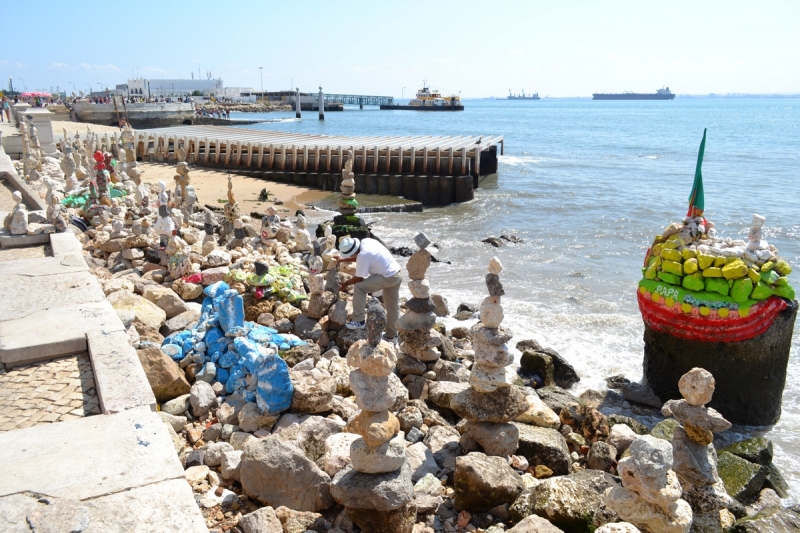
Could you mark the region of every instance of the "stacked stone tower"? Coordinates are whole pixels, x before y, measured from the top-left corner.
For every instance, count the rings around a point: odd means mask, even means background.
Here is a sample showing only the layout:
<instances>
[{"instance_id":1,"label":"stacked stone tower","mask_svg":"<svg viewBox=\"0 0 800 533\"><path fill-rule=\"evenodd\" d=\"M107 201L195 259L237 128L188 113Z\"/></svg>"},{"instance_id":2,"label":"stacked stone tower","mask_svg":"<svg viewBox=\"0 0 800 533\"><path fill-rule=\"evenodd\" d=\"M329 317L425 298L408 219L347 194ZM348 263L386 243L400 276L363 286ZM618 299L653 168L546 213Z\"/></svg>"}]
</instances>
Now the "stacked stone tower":
<instances>
[{"instance_id":1,"label":"stacked stone tower","mask_svg":"<svg viewBox=\"0 0 800 533\"><path fill-rule=\"evenodd\" d=\"M435 306L430 296L430 286L426 274L431 262L431 255L426 249L430 242L424 234L420 233L414 239L419 249L409 258L406 268L410 279L408 286L413 297L406 302L407 312L398 320L396 324L401 342L400 349L402 353L424 363L430 363L435 361L441 356L437 348L441 343L441 337L432 329L436 321Z\"/></svg>"},{"instance_id":2,"label":"stacked stone tower","mask_svg":"<svg viewBox=\"0 0 800 533\"><path fill-rule=\"evenodd\" d=\"M471 328L470 336L475 354L469 382L471 387L453 397L451 408L460 416L468 421L465 430L484 450L488 455L508 456L514 453L518 447L519 437L518 429L509 421L527 410L528 406L523 393L511 384L516 373L506 368L515 361L506 344L512 337L511 332L502 326L503 312L500 298L505 294L499 276L503 266L496 256L489 263L489 272L485 278L489 294L482 303L480 309L481 321Z\"/></svg>"},{"instance_id":3,"label":"stacked stone tower","mask_svg":"<svg viewBox=\"0 0 800 533\"><path fill-rule=\"evenodd\" d=\"M406 392L394 372L397 356L394 345L381 339L386 322L386 315L380 303L372 299L367 310L367 339L353 343L347 354L348 364L355 369L349 374L349 381L361 411L349 421L345 430L361 436L351 444L351 466L339 472L333 481L332 492L334 499L347 508L348 514L362 530L377 533L411 533L416 517L411 471L405 456L405 434L401 433L398 418L389 411L397 401L397 391Z\"/></svg>"},{"instance_id":4,"label":"stacked stone tower","mask_svg":"<svg viewBox=\"0 0 800 533\"><path fill-rule=\"evenodd\" d=\"M339 212L343 215L351 215L355 214L358 208L358 203L356 200L354 175L353 170L354 156L352 150L348 150L348 158L342 171L342 181L340 186L341 194L338 207Z\"/></svg>"}]
</instances>

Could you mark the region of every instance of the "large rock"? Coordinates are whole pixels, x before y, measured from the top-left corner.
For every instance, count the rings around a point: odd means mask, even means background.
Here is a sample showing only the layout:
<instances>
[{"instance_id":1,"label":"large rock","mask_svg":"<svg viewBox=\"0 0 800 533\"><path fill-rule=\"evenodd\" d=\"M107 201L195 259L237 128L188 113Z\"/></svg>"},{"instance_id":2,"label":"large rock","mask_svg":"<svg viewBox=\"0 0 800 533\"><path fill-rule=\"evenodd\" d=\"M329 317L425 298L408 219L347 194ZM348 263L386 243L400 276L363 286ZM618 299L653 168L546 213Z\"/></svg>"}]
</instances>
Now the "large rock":
<instances>
[{"instance_id":1,"label":"large rock","mask_svg":"<svg viewBox=\"0 0 800 533\"><path fill-rule=\"evenodd\" d=\"M293 387L286 362L277 355L271 354L265 358L257 372L258 384L256 392L257 405L263 414L277 414L287 409L291 406L293 391Z\"/></svg>"},{"instance_id":2,"label":"large rock","mask_svg":"<svg viewBox=\"0 0 800 533\"><path fill-rule=\"evenodd\" d=\"M765 466L753 463L731 453L727 452L720 452L718 456L718 473L724 484L728 494L741 502L744 502L759 491L760 491L764 483L768 470Z\"/></svg>"},{"instance_id":3,"label":"large rock","mask_svg":"<svg viewBox=\"0 0 800 533\"><path fill-rule=\"evenodd\" d=\"M465 391L470 388L468 383L460 383L449 381L435 381L429 383L428 390L428 399L440 407L450 409L452 399L454 395ZM423 369L425 368L423 363Z\"/></svg>"},{"instance_id":4,"label":"large rock","mask_svg":"<svg viewBox=\"0 0 800 533\"><path fill-rule=\"evenodd\" d=\"M289 373L294 389L291 406L294 411L311 414L327 412L332 409L334 395L336 391L336 382L327 372L322 373L318 369L303 371L294 371Z\"/></svg>"},{"instance_id":5,"label":"large rock","mask_svg":"<svg viewBox=\"0 0 800 533\"><path fill-rule=\"evenodd\" d=\"M548 521L536 515L530 515L522 520L509 530L508 533L563 533L563 531L553 525Z\"/></svg>"},{"instance_id":6,"label":"large rock","mask_svg":"<svg viewBox=\"0 0 800 533\"><path fill-rule=\"evenodd\" d=\"M417 515L417 509L413 502L391 511L381 511L370 509L347 509L347 514L352 520L362 531L372 533L413 533Z\"/></svg>"},{"instance_id":7,"label":"large rock","mask_svg":"<svg viewBox=\"0 0 800 533\"><path fill-rule=\"evenodd\" d=\"M541 388L536 391L541 400L557 414L560 415L561 409L567 404L579 402L578 398L560 387L556 386L549 386Z\"/></svg>"},{"instance_id":8,"label":"large rock","mask_svg":"<svg viewBox=\"0 0 800 533\"><path fill-rule=\"evenodd\" d=\"M792 509L786 509L779 507L770 507L762 510L754 516L742 518L735 523L729 533L795 533L800 531L800 514Z\"/></svg>"},{"instance_id":9,"label":"large rock","mask_svg":"<svg viewBox=\"0 0 800 533\"><path fill-rule=\"evenodd\" d=\"M341 432L344 426L344 422L335 418L324 418L320 416L291 414L283 414L273 428L273 434L293 444L302 450L310 460L319 463L326 451L326 441L330 436Z\"/></svg>"},{"instance_id":10,"label":"large rock","mask_svg":"<svg viewBox=\"0 0 800 533\"><path fill-rule=\"evenodd\" d=\"M355 471L351 466L340 471L333 480L331 492L336 501L349 509L370 509L380 511L390 511L398 509L412 501L414 496L410 467L406 463L402 468L392 472L380 474L366 474Z\"/></svg>"},{"instance_id":11,"label":"large rock","mask_svg":"<svg viewBox=\"0 0 800 533\"><path fill-rule=\"evenodd\" d=\"M580 381L580 377L570 363L553 349L541 347L536 341L528 340L524 340L517 343L517 348L524 353L520 361L520 365L524 370L528 370L524 361L525 353L540 354L551 360L554 372L553 377L556 385L561 388L568 389L574 384Z\"/></svg>"},{"instance_id":12,"label":"large rock","mask_svg":"<svg viewBox=\"0 0 800 533\"><path fill-rule=\"evenodd\" d=\"M477 443L481 446L487 455L506 457L514 454L518 448L519 442L519 431L517 427L509 423L471 422L467 422L464 429L466 433Z\"/></svg>"},{"instance_id":13,"label":"large rock","mask_svg":"<svg viewBox=\"0 0 800 533\"><path fill-rule=\"evenodd\" d=\"M664 332L655 331L646 324L644 333L645 351L643 366L645 381L662 401L681 398L678 386L681 377L695 367L703 368L714 376L716 385L712 400L708 405L718 411L731 423L745 425L772 425L780 418L783 393L794 325L798 304L794 301L778 315L767 331L748 340L737 342L705 342L679 338Z\"/></svg>"},{"instance_id":14,"label":"large rock","mask_svg":"<svg viewBox=\"0 0 800 533\"><path fill-rule=\"evenodd\" d=\"M190 393L190 399L193 415L197 417L201 417L207 414L211 408L216 398L216 396L211 385L203 381L197 381L191 386Z\"/></svg>"},{"instance_id":15,"label":"large rock","mask_svg":"<svg viewBox=\"0 0 800 533\"><path fill-rule=\"evenodd\" d=\"M271 506L266 506L243 516L239 519L238 526L244 533L283 533L283 528L281 523L277 517L274 510Z\"/></svg>"},{"instance_id":16,"label":"large rock","mask_svg":"<svg viewBox=\"0 0 800 533\"><path fill-rule=\"evenodd\" d=\"M568 532L588 532L595 512L600 505L604 492L611 487L620 486L618 479L607 473L595 470L584 470L565 476L553 477L545 480L534 487L523 492L510 508L512 519L519 520L533 513L547 519L556 526Z\"/></svg>"},{"instance_id":17,"label":"large rock","mask_svg":"<svg viewBox=\"0 0 800 533\"><path fill-rule=\"evenodd\" d=\"M181 367L168 356L157 345L137 350L137 354L157 401L162 403L190 392L190 386Z\"/></svg>"},{"instance_id":18,"label":"large rock","mask_svg":"<svg viewBox=\"0 0 800 533\"><path fill-rule=\"evenodd\" d=\"M483 512L500 505L513 503L524 488L523 483L520 478L504 458L487 456L477 451L464 456L456 458L456 468L454 478L455 495L454 500L454 506L457 511L464 510Z\"/></svg>"},{"instance_id":19,"label":"large rock","mask_svg":"<svg viewBox=\"0 0 800 533\"><path fill-rule=\"evenodd\" d=\"M134 313L136 317L131 324L136 328L142 339L147 340L161 341L161 336L159 330L166 319L166 313L156 305L148 300L142 297L127 291L117 291L108 295L107 299L117 311L125 310Z\"/></svg>"},{"instance_id":20,"label":"large rock","mask_svg":"<svg viewBox=\"0 0 800 533\"><path fill-rule=\"evenodd\" d=\"M516 454L524 456L531 466L545 465L555 474L559 476L568 474L571 461L569 450L565 439L561 433L554 429L531 426L519 423L514 423L519 432L519 446Z\"/></svg>"},{"instance_id":21,"label":"large rock","mask_svg":"<svg viewBox=\"0 0 800 533\"><path fill-rule=\"evenodd\" d=\"M275 505L284 505L295 510L316 512L327 509L332 505L330 477L324 472L297 447L274 435L263 439L248 442L242 455L241 482L243 490L249 495L264 503ZM285 475L289 471L293 475Z\"/></svg>"},{"instance_id":22,"label":"large rock","mask_svg":"<svg viewBox=\"0 0 800 533\"><path fill-rule=\"evenodd\" d=\"M558 415L540 399L536 393L525 396L528 403L528 409L523 413L515 418L516 421L536 426L555 429L560 429L561 423Z\"/></svg>"},{"instance_id":23,"label":"large rock","mask_svg":"<svg viewBox=\"0 0 800 533\"><path fill-rule=\"evenodd\" d=\"M198 320L200 316L200 311L193 309L188 309L188 310L173 317L168 319L160 329L160 333L166 337L173 333L187 329L190 329Z\"/></svg>"},{"instance_id":24,"label":"large rock","mask_svg":"<svg viewBox=\"0 0 800 533\"><path fill-rule=\"evenodd\" d=\"M412 481L415 482L430 474L434 475L440 470L431 451L423 442L418 442L406 448L406 459L412 472Z\"/></svg>"},{"instance_id":25,"label":"large rock","mask_svg":"<svg viewBox=\"0 0 800 533\"><path fill-rule=\"evenodd\" d=\"M436 426L430 429L424 440L424 444L431 450L437 463L442 467L448 458L453 458L461 454L460 443L460 433L453 427L444 425L442 426Z\"/></svg>"},{"instance_id":26,"label":"large rock","mask_svg":"<svg viewBox=\"0 0 800 533\"><path fill-rule=\"evenodd\" d=\"M336 295L331 292L326 291L321 294L312 294L309 299L308 316L313 319L320 319L327 314L331 306L336 299Z\"/></svg>"},{"instance_id":27,"label":"large rock","mask_svg":"<svg viewBox=\"0 0 800 533\"><path fill-rule=\"evenodd\" d=\"M457 415L470 421L481 422L507 422L527 411L529 406L524 394L516 386L499 388L491 393L480 393L471 388L453 395L450 402L450 407Z\"/></svg>"},{"instance_id":28,"label":"large rock","mask_svg":"<svg viewBox=\"0 0 800 533\"><path fill-rule=\"evenodd\" d=\"M769 439L761 437L754 437L730 445L720 450L722 452L728 452L754 463L760 464L766 466L772 462L773 456L773 448L772 443Z\"/></svg>"},{"instance_id":29,"label":"large rock","mask_svg":"<svg viewBox=\"0 0 800 533\"><path fill-rule=\"evenodd\" d=\"M341 432L328 436L325 441L325 451L322 457L318 462L319 465L329 476L334 477L337 473L351 464L350 453L352 443L362 438L360 436L352 433Z\"/></svg>"},{"instance_id":30,"label":"large rock","mask_svg":"<svg viewBox=\"0 0 800 533\"><path fill-rule=\"evenodd\" d=\"M175 291L166 287L157 285L155 286L148 286L143 293L143 297L155 304L160 308L164 310L168 320L190 309Z\"/></svg>"},{"instance_id":31,"label":"large rock","mask_svg":"<svg viewBox=\"0 0 800 533\"><path fill-rule=\"evenodd\" d=\"M249 402L242 407L237 418L240 429L246 432L254 432L260 429L270 430L278 419L280 415L273 415L266 413L262 413L255 403Z\"/></svg>"}]
</instances>

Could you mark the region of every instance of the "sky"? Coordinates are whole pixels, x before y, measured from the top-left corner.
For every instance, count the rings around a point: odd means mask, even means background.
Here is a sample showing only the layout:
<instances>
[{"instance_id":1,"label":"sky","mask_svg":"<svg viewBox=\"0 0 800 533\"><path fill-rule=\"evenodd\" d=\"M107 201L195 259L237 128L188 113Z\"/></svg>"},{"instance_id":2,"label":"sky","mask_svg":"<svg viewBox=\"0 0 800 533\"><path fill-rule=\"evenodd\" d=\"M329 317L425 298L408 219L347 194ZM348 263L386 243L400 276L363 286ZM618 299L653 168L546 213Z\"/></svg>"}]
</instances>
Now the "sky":
<instances>
[{"instance_id":1,"label":"sky","mask_svg":"<svg viewBox=\"0 0 800 533\"><path fill-rule=\"evenodd\" d=\"M86 0L74 3L46 0L35 3L7 2L0 16L4 21L0 51L0 84L5 89L11 76L15 87L29 90L86 89L123 83L135 73L148 79L196 77L210 71L227 85L260 88L275 90L296 87L314 93L320 84L327 93L409 96L423 81L447 94L461 94L462 98L505 96L510 89L554 97L590 96L592 92L651 91L667 85L677 94L740 93L800 93L800 1L680 0L640 1L510 1L337 1L295 0L287 3L262 0L121 3Z\"/></svg>"}]
</instances>

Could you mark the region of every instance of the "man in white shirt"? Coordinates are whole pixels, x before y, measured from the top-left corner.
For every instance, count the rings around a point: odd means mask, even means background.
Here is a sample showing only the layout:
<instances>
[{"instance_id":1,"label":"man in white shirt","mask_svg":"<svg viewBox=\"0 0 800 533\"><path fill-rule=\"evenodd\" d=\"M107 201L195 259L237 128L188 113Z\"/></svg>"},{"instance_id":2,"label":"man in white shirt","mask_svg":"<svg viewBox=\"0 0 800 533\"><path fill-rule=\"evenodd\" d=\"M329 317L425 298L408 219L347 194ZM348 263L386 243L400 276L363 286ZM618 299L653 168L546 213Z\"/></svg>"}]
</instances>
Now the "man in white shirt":
<instances>
[{"instance_id":1,"label":"man in white shirt","mask_svg":"<svg viewBox=\"0 0 800 533\"><path fill-rule=\"evenodd\" d=\"M400 266L394 259L388 249L375 239L367 238L362 240L346 236L340 239L338 247L341 257L337 259L337 263L356 263L356 272L354 277L341 284L340 290L344 291L350 285L354 285L353 310L351 321L345 325L349 329L363 329L366 324L365 320L366 294L383 290L383 303L386 309L387 317L387 324L384 338L389 341L394 341L397 336L396 323L399 317L399 289L402 279Z\"/></svg>"}]
</instances>

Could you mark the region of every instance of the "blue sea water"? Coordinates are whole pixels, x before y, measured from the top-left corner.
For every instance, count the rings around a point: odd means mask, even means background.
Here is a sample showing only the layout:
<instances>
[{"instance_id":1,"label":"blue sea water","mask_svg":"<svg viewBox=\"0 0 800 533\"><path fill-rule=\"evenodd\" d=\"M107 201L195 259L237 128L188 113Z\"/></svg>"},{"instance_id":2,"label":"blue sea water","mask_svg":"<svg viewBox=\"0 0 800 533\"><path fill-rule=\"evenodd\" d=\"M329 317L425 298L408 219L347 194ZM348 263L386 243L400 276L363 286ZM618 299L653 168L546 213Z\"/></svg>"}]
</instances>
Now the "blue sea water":
<instances>
[{"instance_id":1,"label":"blue sea water","mask_svg":"<svg viewBox=\"0 0 800 533\"><path fill-rule=\"evenodd\" d=\"M420 215L380 214L367 216L377 232L391 245L409 245L415 232L424 231L439 247L438 257L453 264L434 264L429 271L432 290L448 298L452 312L459 302L479 303L487 293L482 279L490 257L497 255L503 263L505 322L519 339L534 338L564 355L583 377L576 390L604 387L604 378L621 372L634 381L642 376L643 327L635 296L644 254L654 235L685 214L703 128L709 128L703 170L707 219L715 221L720 235L745 239L754 212L767 217L766 237L797 270L789 279L800 288L800 99L678 99L671 101L593 101L586 99L548 99L533 101L466 100L463 113L427 113L348 108L342 113L327 112L324 123L309 111L297 122L293 112L262 115L271 121L250 128L333 135L505 135L505 148L497 174L482 181L474 202L426 211ZM794 501L800 496L800 324L796 326L781 420L772 428L734 428L742 434L765 434L774 441L776 460L790 482ZM525 243L495 249L479 241L484 237L513 233Z\"/></svg>"}]
</instances>

